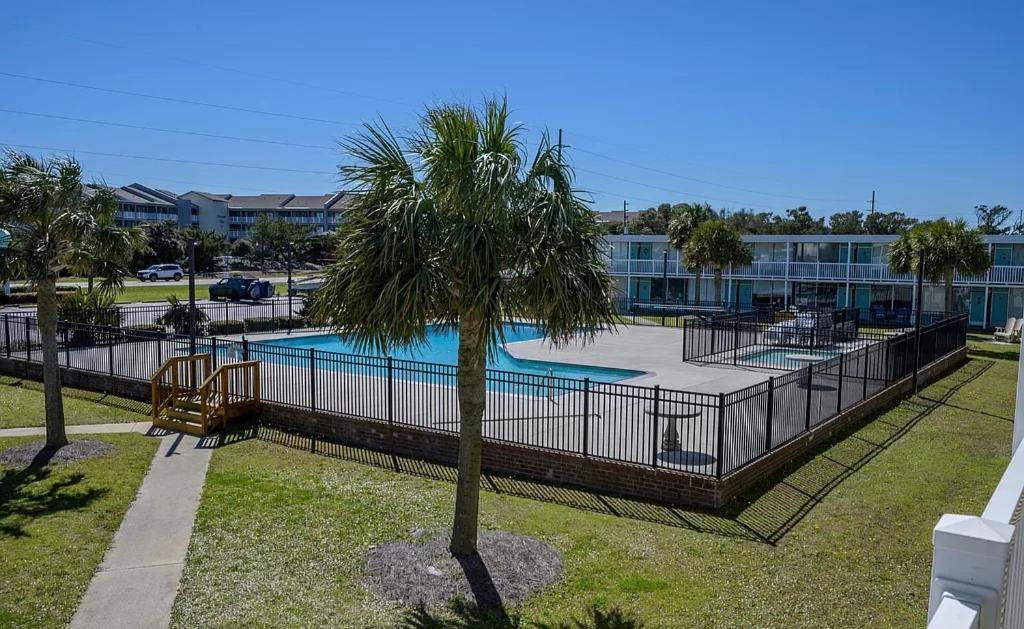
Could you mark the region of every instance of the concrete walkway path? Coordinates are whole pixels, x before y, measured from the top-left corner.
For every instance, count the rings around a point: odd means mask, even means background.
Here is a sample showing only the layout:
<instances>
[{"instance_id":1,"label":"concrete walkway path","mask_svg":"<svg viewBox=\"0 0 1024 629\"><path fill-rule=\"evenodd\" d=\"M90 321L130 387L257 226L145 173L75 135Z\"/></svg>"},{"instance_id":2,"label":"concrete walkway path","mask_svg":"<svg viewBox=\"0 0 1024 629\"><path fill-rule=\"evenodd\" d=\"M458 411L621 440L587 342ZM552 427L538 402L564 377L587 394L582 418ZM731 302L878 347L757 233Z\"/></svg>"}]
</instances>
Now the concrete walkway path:
<instances>
[{"instance_id":1,"label":"concrete walkway path","mask_svg":"<svg viewBox=\"0 0 1024 629\"><path fill-rule=\"evenodd\" d=\"M214 441L172 432L161 438L161 443L135 500L129 508L102 563L93 578L71 622L72 629L101 627L106 629L167 627L170 622L171 610L178 587Z\"/></svg>"},{"instance_id":2,"label":"concrete walkway path","mask_svg":"<svg viewBox=\"0 0 1024 629\"><path fill-rule=\"evenodd\" d=\"M80 425L67 425L65 429L67 434L100 434L137 432L143 434L149 434L152 424L148 421L133 422L102 424ZM0 429L0 437L15 437L41 435L45 435L45 427L21 427L19 428Z\"/></svg>"}]
</instances>

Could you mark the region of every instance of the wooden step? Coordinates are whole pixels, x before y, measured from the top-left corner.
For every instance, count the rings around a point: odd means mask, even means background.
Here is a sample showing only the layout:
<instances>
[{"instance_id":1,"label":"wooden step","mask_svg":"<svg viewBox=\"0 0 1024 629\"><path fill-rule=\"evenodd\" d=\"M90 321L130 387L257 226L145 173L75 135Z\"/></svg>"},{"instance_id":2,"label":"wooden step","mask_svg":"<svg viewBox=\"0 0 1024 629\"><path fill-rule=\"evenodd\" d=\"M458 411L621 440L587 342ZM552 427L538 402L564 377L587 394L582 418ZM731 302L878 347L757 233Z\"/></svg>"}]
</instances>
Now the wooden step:
<instances>
[{"instance_id":1,"label":"wooden step","mask_svg":"<svg viewBox=\"0 0 1024 629\"><path fill-rule=\"evenodd\" d=\"M172 418L192 423L201 424L202 420L202 414L198 411L187 408L175 407L171 407L164 410L164 414Z\"/></svg>"},{"instance_id":2,"label":"wooden step","mask_svg":"<svg viewBox=\"0 0 1024 629\"><path fill-rule=\"evenodd\" d=\"M161 414L153 423L154 426L171 430L183 432L202 437L207 435L201 424L174 418Z\"/></svg>"}]
</instances>

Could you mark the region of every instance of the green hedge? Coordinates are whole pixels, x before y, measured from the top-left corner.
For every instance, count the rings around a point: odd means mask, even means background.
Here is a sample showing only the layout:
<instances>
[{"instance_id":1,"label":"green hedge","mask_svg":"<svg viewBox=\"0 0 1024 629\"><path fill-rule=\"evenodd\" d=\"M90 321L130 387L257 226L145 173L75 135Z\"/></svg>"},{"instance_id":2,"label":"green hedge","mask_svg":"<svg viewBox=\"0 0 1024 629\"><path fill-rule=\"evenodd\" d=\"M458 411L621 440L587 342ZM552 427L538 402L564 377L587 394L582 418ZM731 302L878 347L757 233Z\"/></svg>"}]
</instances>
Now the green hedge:
<instances>
[{"instance_id":1,"label":"green hedge","mask_svg":"<svg viewBox=\"0 0 1024 629\"><path fill-rule=\"evenodd\" d=\"M157 339L162 338L165 334L165 330L163 325L155 323L132 326L127 330L129 333L126 338L133 339Z\"/></svg>"},{"instance_id":2,"label":"green hedge","mask_svg":"<svg viewBox=\"0 0 1024 629\"><path fill-rule=\"evenodd\" d=\"M256 317L252 318L248 318L244 320L245 328L245 332L262 332L273 331L279 329L278 319L271 317Z\"/></svg>"},{"instance_id":3,"label":"green hedge","mask_svg":"<svg viewBox=\"0 0 1024 629\"><path fill-rule=\"evenodd\" d=\"M246 332L246 326L244 321L236 320L224 320L220 321L211 321L207 327L207 333L212 336L216 336L234 334L240 334Z\"/></svg>"}]
</instances>

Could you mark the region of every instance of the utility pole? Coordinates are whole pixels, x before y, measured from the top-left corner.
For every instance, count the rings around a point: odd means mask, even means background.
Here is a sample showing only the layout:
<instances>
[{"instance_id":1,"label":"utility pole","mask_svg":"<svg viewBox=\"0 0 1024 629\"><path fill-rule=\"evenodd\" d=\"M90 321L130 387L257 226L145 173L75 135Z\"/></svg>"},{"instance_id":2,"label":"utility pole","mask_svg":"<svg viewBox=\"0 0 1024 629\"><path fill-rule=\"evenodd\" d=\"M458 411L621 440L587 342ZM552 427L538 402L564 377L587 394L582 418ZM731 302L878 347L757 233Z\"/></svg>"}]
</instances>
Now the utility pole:
<instances>
[{"instance_id":1,"label":"utility pole","mask_svg":"<svg viewBox=\"0 0 1024 629\"><path fill-rule=\"evenodd\" d=\"M874 213L875 211L875 192L873 189L870 202L870 213Z\"/></svg>"},{"instance_id":2,"label":"utility pole","mask_svg":"<svg viewBox=\"0 0 1024 629\"><path fill-rule=\"evenodd\" d=\"M623 220L623 235L628 234L628 231L626 210L628 203L626 200L623 200L623 212L622 216Z\"/></svg>"},{"instance_id":3,"label":"utility pole","mask_svg":"<svg viewBox=\"0 0 1024 629\"><path fill-rule=\"evenodd\" d=\"M563 132L563 129L559 127L558 132L558 157L560 163L562 160Z\"/></svg>"}]
</instances>

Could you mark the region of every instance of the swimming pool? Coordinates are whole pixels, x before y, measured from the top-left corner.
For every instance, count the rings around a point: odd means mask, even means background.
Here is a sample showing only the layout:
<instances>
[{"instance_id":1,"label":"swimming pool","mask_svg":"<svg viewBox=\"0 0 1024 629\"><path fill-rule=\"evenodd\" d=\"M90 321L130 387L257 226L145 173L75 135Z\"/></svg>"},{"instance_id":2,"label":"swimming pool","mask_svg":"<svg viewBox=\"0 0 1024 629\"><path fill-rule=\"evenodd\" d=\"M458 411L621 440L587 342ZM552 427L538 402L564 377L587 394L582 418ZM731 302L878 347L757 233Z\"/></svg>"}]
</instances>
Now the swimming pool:
<instances>
[{"instance_id":1,"label":"swimming pool","mask_svg":"<svg viewBox=\"0 0 1024 629\"><path fill-rule=\"evenodd\" d=\"M596 383L612 383L642 375L643 371L586 365L514 358L504 347L499 347L493 356L489 358L487 368L530 375L580 379L587 378ZM457 364L458 344L458 332L449 326L429 326L425 343L417 347L396 348L389 353L393 359L452 365ZM366 350L336 334L298 336L262 341L255 344L292 348L313 349L319 351L382 357L386 355ZM505 324L504 329L506 344L543 338L543 334L537 326L526 324ZM415 372L407 376L415 379Z\"/></svg>"},{"instance_id":2,"label":"swimming pool","mask_svg":"<svg viewBox=\"0 0 1024 629\"><path fill-rule=\"evenodd\" d=\"M772 349L753 352L740 357L738 362L755 366L771 366L777 368L796 370L806 367L809 363L802 361L787 360L787 356L797 354L802 356L809 355L818 356L821 362L840 355L839 351L820 349L794 348L787 349Z\"/></svg>"}]
</instances>

